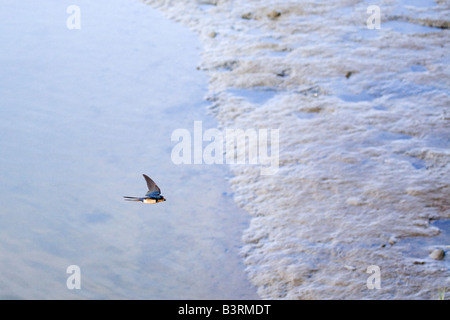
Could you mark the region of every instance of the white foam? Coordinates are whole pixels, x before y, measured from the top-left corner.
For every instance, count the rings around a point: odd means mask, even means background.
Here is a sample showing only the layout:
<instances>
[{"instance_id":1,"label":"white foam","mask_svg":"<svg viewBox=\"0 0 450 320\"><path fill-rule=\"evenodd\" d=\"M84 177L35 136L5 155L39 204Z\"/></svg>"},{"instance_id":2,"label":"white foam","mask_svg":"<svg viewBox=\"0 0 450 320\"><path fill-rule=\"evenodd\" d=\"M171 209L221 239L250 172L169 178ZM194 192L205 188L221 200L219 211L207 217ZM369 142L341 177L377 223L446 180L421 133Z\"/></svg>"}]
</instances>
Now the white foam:
<instances>
[{"instance_id":1,"label":"white foam","mask_svg":"<svg viewBox=\"0 0 450 320\"><path fill-rule=\"evenodd\" d=\"M444 25L449 6L441 2L430 8L410 6L404 9L400 2L381 1L381 30L369 30L366 26L368 2L342 1L216 1L216 5L199 5L191 0L171 2L154 0L146 2L162 10L171 17L188 25L199 33L204 45L202 68L210 77L209 99L214 102L211 109L222 127L280 128L280 168L276 176L260 176L259 171L247 166L233 166L231 183L235 192L235 200L254 217L243 236L246 244L242 250L249 276L262 298L315 299L329 298L344 299L436 298L441 287L448 286L449 268L444 262L428 261L418 264L406 250L401 238L438 235L439 230L429 225L429 220L450 217L448 176L449 144L448 114L450 77L448 47L450 35L447 29L421 27L428 25ZM368 290L366 268L377 264L381 269L381 289ZM243 99L241 92L253 92L260 87L273 93L268 99ZM387 21L403 21L418 27L403 30L404 24ZM278 18L273 15L274 10L282 14Z\"/></svg>"}]
</instances>

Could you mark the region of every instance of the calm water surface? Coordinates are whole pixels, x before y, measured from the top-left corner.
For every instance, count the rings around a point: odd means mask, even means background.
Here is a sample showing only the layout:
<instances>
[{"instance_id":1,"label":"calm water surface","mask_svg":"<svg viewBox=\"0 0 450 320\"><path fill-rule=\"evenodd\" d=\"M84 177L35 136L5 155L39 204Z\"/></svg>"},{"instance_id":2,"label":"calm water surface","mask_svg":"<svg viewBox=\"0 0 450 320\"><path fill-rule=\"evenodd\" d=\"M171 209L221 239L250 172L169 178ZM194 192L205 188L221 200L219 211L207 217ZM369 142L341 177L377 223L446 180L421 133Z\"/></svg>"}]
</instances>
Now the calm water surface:
<instances>
[{"instance_id":1,"label":"calm water surface","mask_svg":"<svg viewBox=\"0 0 450 320\"><path fill-rule=\"evenodd\" d=\"M0 16L0 114L0 298L50 299L54 298L205 299L257 299L254 289L247 280L239 254L242 231L247 227L249 216L235 206L226 178L227 170L224 166L193 165L175 166L171 160L171 133L178 128L193 130L194 120L202 120L204 128L214 127L215 123L206 116L203 96L207 90L207 78L195 68L199 62L200 43L194 34L138 1L126 0L79 1L81 30L69 30L66 26L68 1L36 3L36 1L3 1ZM156 206L123 201L122 195L143 195L147 189L142 173L148 174L157 182L168 201ZM81 271L81 290L69 290L66 285L68 265L78 265Z\"/></svg>"}]
</instances>

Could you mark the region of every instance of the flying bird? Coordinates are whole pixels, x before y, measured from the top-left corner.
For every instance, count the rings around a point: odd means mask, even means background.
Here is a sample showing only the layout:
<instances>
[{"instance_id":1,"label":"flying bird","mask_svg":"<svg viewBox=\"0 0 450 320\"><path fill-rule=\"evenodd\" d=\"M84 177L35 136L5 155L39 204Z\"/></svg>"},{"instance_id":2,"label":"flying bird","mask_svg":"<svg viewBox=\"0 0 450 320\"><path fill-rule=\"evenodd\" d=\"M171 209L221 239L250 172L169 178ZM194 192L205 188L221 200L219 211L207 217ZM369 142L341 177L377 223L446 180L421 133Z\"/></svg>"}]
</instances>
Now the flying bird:
<instances>
[{"instance_id":1,"label":"flying bird","mask_svg":"<svg viewBox=\"0 0 450 320\"><path fill-rule=\"evenodd\" d=\"M164 201L166 201L166 199L161 194L161 190L151 178L144 174L143 175L146 181L148 187L148 191L146 195L143 197L134 197L124 196L124 200L131 201L137 201L145 203L152 203L152 204Z\"/></svg>"}]
</instances>

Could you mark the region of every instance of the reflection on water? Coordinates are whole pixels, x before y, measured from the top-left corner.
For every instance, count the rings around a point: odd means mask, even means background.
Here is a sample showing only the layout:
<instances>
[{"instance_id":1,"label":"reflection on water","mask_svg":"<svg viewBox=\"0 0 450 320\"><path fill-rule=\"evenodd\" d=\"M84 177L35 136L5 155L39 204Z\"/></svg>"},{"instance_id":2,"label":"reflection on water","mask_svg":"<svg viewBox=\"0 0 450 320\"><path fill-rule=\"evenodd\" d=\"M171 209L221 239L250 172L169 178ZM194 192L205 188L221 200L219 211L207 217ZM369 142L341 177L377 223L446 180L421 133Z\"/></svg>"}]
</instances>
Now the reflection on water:
<instances>
[{"instance_id":1,"label":"reflection on water","mask_svg":"<svg viewBox=\"0 0 450 320\"><path fill-rule=\"evenodd\" d=\"M6 1L0 13L0 40L6 50L0 51L0 97L0 151L0 298L145 298L152 299L257 298L253 287L248 283L238 254L241 234L248 224L248 216L233 203L225 178L225 166L176 166L170 161L172 131L178 128L191 128L194 120L210 121L204 115L203 96L206 92L206 78L196 70L200 45L195 36L137 1L77 1L81 11L81 30L68 30L66 26L68 2L59 4ZM157 182L168 201L155 205L125 202L121 196L146 193L144 172ZM75 264L81 269L81 290L68 290L66 267Z\"/></svg>"},{"instance_id":2,"label":"reflection on water","mask_svg":"<svg viewBox=\"0 0 450 320\"><path fill-rule=\"evenodd\" d=\"M450 220L446 219L442 220L432 221L430 225L439 229L439 234L433 237L414 237L400 240L404 247L404 251L408 254L415 258L416 263L433 262L433 260L430 256L430 253L435 249L439 249L448 250L450 247L449 242L450 244ZM443 259L442 262L445 267L448 268L450 267L450 263L447 259Z\"/></svg>"}]
</instances>

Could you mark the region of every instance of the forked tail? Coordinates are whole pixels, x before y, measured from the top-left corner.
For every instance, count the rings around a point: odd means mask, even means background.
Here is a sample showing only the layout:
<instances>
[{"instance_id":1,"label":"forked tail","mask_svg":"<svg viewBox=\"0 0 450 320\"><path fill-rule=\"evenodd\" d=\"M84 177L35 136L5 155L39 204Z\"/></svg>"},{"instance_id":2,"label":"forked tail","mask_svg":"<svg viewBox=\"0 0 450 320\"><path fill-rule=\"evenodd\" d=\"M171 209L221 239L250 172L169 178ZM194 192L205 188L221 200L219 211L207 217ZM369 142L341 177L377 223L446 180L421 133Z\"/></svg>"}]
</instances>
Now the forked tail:
<instances>
[{"instance_id":1,"label":"forked tail","mask_svg":"<svg viewBox=\"0 0 450 320\"><path fill-rule=\"evenodd\" d=\"M141 199L137 197L134 197L124 196L125 199L123 200L130 201L141 201Z\"/></svg>"}]
</instances>

